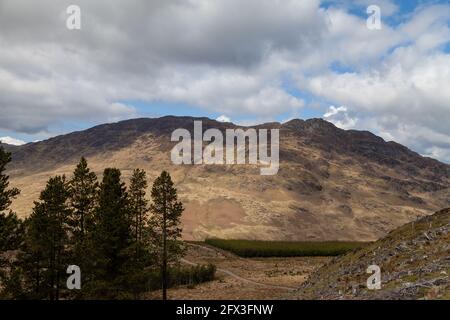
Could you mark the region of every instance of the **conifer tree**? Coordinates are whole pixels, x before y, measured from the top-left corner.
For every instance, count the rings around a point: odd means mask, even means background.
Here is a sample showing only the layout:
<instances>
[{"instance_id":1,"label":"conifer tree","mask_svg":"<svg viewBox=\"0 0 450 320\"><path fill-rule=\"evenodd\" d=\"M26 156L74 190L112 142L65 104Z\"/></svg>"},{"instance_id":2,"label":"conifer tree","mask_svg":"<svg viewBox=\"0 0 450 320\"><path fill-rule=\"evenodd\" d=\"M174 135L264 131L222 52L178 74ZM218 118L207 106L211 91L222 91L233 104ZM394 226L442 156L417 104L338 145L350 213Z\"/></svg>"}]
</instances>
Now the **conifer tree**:
<instances>
[{"instance_id":1,"label":"conifer tree","mask_svg":"<svg viewBox=\"0 0 450 320\"><path fill-rule=\"evenodd\" d=\"M11 266L10 261L4 258L3 257L4 253L11 250L16 250L19 246L23 236L23 230L21 220L9 208L13 199L21 192L16 188L9 188L9 177L5 172L7 164L11 162L11 154L7 152L0 145L0 287L5 287L4 282L8 279L10 270L4 270L12 267Z\"/></svg>"},{"instance_id":2,"label":"conifer tree","mask_svg":"<svg viewBox=\"0 0 450 320\"><path fill-rule=\"evenodd\" d=\"M22 222L17 216L14 212L9 212L7 215L0 212L0 254L10 250L14 250L18 249L23 237L23 231Z\"/></svg>"},{"instance_id":3,"label":"conifer tree","mask_svg":"<svg viewBox=\"0 0 450 320\"><path fill-rule=\"evenodd\" d=\"M68 218L70 215L70 210L68 206L68 200L69 194L67 182L64 176L56 176L49 179L45 188L40 195L39 201L35 202L35 206L31 215L26 222L26 235L18 263L24 274L24 284L28 286L26 290L29 296L33 298L56 300L59 299L67 265L68 251L67 253L68 237Z\"/></svg>"},{"instance_id":4,"label":"conifer tree","mask_svg":"<svg viewBox=\"0 0 450 320\"><path fill-rule=\"evenodd\" d=\"M164 170L159 177L154 182L151 193L153 203L150 208L153 215L150 221L150 228L152 235L152 240L159 253L159 258L162 278L163 300L167 300L168 274L168 263L171 261L176 261L182 252L182 246L180 241L178 241L181 236L180 218L184 209L182 203L178 201L177 193L169 173Z\"/></svg>"},{"instance_id":5,"label":"conifer tree","mask_svg":"<svg viewBox=\"0 0 450 320\"><path fill-rule=\"evenodd\" d=\"M124 294L124 286L123 282L126 274L125 266L129 257L127 253L132 239L130 221L127 210L128 208L128 202L125 184L121 180L121 171L112 167L104 170L103 178L99 192L98 206L95 212L95 227L92 238L93 242L92 244L95 251L95 263L96 269L95 276L95 280L90 287L94 296L106 298L117 298Z\"/></svg>"},{"instance_id":6,"label":"conifer tree","mask_svg":"<svg viewBox=\"0 0 450 320\"><path fill-rule=\"evenodd\" d=\"M7 215L0 213L0 297L5 295L9 288L13 276L12 272L14 267L14 259L10 255L7 259L5 255L6 252L19 249L24 237L23 222L19 219L15 213L11 212Z\"/></svg>"},{"instance_id":7,"label":"conifer tree","mask_svg":"<svg viewBox=\"0 0 450 320\"><path fill-rule=\"evenodd\" d=\"M48 299L50 296L51 287L49 283L49 278L47 270L49 264L48 262L49 258L48 239L43 237L49 229L49 221L48 217L42 210L42 206L35 205L32 215L24 221L25 231L25 235L18 258L17 264L21 272L19 272L23 283L22 294L27 299Z\"/></svg>"},{"instance_id":8,"label":"conifer tree","mask_svg":"<svg viewBox=\"0 0 450 320\"><path fill-rule=\"evenodd\" d=\"M145 170L135 169L130 180L130 186L128 191L129 199L129 207L128 211L131 225L132 242L129 251L130 259L127 263L126 268L128 272L127 278L127 282L136 299L138 294L145 290L145 284L148 282L146 270L152 263L149 248L149 238L147 230L149 208L146 196L147 182Z\"/></svg>"},{"instance_id":9,"label":"conifer tree","mask_svg":"<svg viewBox=\"0 0 450 320\"><path fill-rule=\"evenodd\" d=\"M20 222L15 213L11 212L9 209L13 199L21 192L16 188L9 188L9 176L5 174L6 166L11 160L11 154L4 151L3 147L0 146L0 254L3 252L16 249L20 241L21 232L19 232Z\"/></svg>"},{"instance_id":10,"label":"conifer tree","mask_svg":"<svg viewBox=\"0 0 450 320\"><path fill-rule=\"evenodd\" d=\"M21 192L16 188L9 188L9 176L5 174L6 166L11 160L11 154L7 152L0 145L0 213L2 216L7 209L8 211L10 204L11 206L12 200Z\"/></svg>"},{"instance_id":11,"label":"conifer tree","mask_svg":"<svg viewBox=\"0 0 450 320\"><path fill-rule=\"evenodd\" d=\"M93 213L95 206L98 186L96 174L90 171L86 160L83 156L74 171L73 176L69 183L70 197L70 204L73 210L70 220L71 229L76 243L82 243L87 233L92 226L93 220Z\"/></svg>"},{"instance_id":12,"label":"conifer tree","mask_svg":"<svg viewBox=\"0 0 450 320\"><path fill-rule=\"evenodd\" d=\"M95 259L94 255L95 253L92 246L92 233L94 226L94 212L97 200L98 192L98 186L97 177L94 172L90 171L86 160L83 156L74 171L73 176L69 183L70 198L69 201L72 211L69 219L70 233L71 237L70 242L70 246L71 254L70 263L79 266L81 270L83 282L88 283L91 279L94 267L92 263ZM73 291L75 297L83 294L83 292Z\"/></svg>"},{"instance_id":13,"label":"conifer tree","mask_svg":"<svg viewBox=\"0 0 450 320\"><path fill-rule=\"evenodd\" d=\"M145 198L146 194L147 182L145 170L135 169L131 178L131 182L128 194L129 194L129 209L130 217L132 225L132 229L133 241L137 244L136 253L138 257L141 253L140 251L144 245L145 239L145 229L147 225L149 207L148 206L148 200Z\"/></svg>"}]
</instances>

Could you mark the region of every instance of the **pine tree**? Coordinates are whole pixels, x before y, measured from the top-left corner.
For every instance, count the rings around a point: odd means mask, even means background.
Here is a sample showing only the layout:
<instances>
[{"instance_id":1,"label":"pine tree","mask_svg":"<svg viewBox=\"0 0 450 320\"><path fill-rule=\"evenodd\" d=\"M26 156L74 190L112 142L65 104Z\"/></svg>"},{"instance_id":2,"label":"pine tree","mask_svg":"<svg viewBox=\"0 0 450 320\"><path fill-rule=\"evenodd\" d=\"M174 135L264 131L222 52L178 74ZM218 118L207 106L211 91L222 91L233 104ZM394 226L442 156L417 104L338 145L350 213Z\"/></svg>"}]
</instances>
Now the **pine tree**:
<instances>
[{"instance_id":1,"label":"pine tree","mask_svg":"<svg viewBox=\"0 0 450 320\"><path fill-rule=\"evenodd\" d=\"M93 213L95 206L98 186L96 174L90 171L86 159L82 157L74 172L73 176L69 183L70 197L70 204L73 210L72 215L70 218L70 226L76 243L82 243L87 233L92 226L93 220Z\"/></svg>"},{"instance_id":2,"label":"pine tree","mask_svg":"<svg viewBox=\"0 0 450 320\"><path fill-rule=\"evenodd\" d=\"M6 251L16 249L20 241L20 221L14 213L9 210L12 200L21 192L16 188L9 188L9 176L5 174L6 166L11 160L11 154L4 151L3 147L0 147L0 254Z\"/></svg>"},{"instance_id":3,"label":"pine tree","mask_svg":"<svg viewBox=\"0 0 450 320\"><path fill-rule=\"evenodd\" d=\"M42 210L42 206L35 206L32 215L26 219L24 223L26 232L24 241L21 246L17 262L22 280L23 285L22 292L23 296L28 299L49 299L52 288L49 283L49 279L47 270L48 266L49 255L48 244L49 240L46 233L49 228L49 221L48 217Z\"/></svg>"},{"instance_id":4,"label":"pine tree","mask_svg":"<svg viewBox=\"0 0 450 320\"><path fill-rule=\"evenodd\" d=\"M0 214L0 254L7 251L14 250L18 249L23 237L23 229L22 222L17 216L14 212L10 212L8 215Z\"/></svg>"},{"instance_id":5,"label":"pine tree","mask_svg":"<svg viewBox=\"0 0 450 320\"><path fill-rule=\"evenodd\" d=\"M12 201L20 192L17 188L9 188L9 176L4 173L6 169L6 165L11 161L11 154L4 151L3 147L0 146L0 214L3 214L9 207L11 205Z\"/></svg>"},{"instance_id":6,"label":"pine tree","mask_svg":"<svg viewBox=\"0 0 450 320\"><path fill-rule=\"evenodd\" d=\"M18 249L23 237L23 232L22 223L15 213L12 212L9 208L13 199L21 192L16 188L9 188L9 176L5 174L6 166L11 160L11 154L4 151L3 147L0 146L0 288L5 288L4 282L9 280L8 279L10 271L11 267L10 259L2 258L5 252Z\"/></svg>"},{"instance_id":7,"label":"pine tree","mask_svg":"<svg viewBox=\"0 0 450 320\"><path fill-rule=\"evenodd\" d=\"M4 296L9 290L9 285L11 282L12 273L14 266L14 257L5 258L5 253L9 251L15 251L19 248L24 236L23 226L23 222L19 219L15 213L10 212L8 215L0 214L0 296Z\"/></svg>"},{"instance_id":8,"label":"pine tree","mask_svg":"<svg viewBox=\"0 0 450 320\"><path fill-rule=\"evenodd\" d=\"M149 239L147 230L149 206L146 198L147 180L145 170L135 169L131 178L128 192L129 198L129 207L128 211L131 224L132 243L129 249L130 260L127 263L128 276L126 280L135 298L138 298L138 294L145 290L145 286L147 278L146 268L152 264L149 248Z\"/></svg>"},{"instance_id":9,"label":"pine tree","mask_svg":"<svg viewBox=\"0 0 450 320\"><path fill-rule=\"evenodd\" d=\"M127 253L132 239L130 221L127 210L128 208L128 202L126 188L123 182L121 182L121 175L120 170L112 168L104 169L103 180L100 186L98 204L95 213L95 227L92 238L93 242L92 244L95 251L95 268L96 266L95 280L90 286L91 294L97 297L110 298L117 298L124 294L124 287L123 282L126 272L125 265L129 257Z\"/></svg>"},{"instance_id":10,"label":"pine tree","mask_svg":"<svg viewBox=\"0 0 450 320\"><path fill-rule=\"evenodd\" d=\"M150 221L150 228L152 235L152 240L157 249L160 254L160 260L162 280L163 300L167 300L168 274L168 263L171 261L176 261L182 252L182 246L180 241L178 241L181 236L180 219L182 213L184 209L182 203L177 200L177 191L174 187L174 185L168 172L163 171L153 184L151 195L153 202L150 208L153 214Z\"/></svg>"},{"instance_id":11,"label":"pine tree","mask_svg":"<svg viewBox=\"0 0 450 320\"><path fill-rule=\"evenodd\" d=\"M67 263L68 254L67 250L68 240L68 218L70 215L70 210L68 207L68 200L69 194L67 182L64 176L56 176L49 179L45 188L40 195L39 201L35 202L35 206L31 215L26 222L26 235L19 259L18 264L22 269L24 276L24 282L28 287L25 289L30 297L35 298L44 298L52 300L59 300L60 294Z\"/></svg>"},{"instance_id":12,"label":"pine tree","mask_svg":"<svg viewBox=\"0 0 450 320\"><path fill-rule=\"evenodd\" d=\"M145 170L135 169L131 178L131 182L129 190L129 199L130 217L132 225L132 229L133 241L137 244L136 253L138 259L140 254L140 250L144 245L145 237L144 233L148 220L148 216L147 215L149 210L148 206L148 202L146 198L145 199L147 185L146 175Z\"/></svg>"},{"instance_id":13,"label":"pine tree","mask_svg":"<svg viewBox=\"0 0 450 320\"><path fill-rule=\"evenodd\" d=\"M70 263L79 266L83 275L83 282L87 283L92 280L91 277L95 266L90 262L94 260L95 253L92 247L92 233L94 226L94 212L97 200L98 192L98 184L96 174L90 171L86 160L83 156L74 171L73 176L69 183L70 198L69 201L72 211L69 220L70 231L71 237L70 241L71 259ZM74 297L82 295L84 292L73 291Z\"/></svg>"}]
</instances>

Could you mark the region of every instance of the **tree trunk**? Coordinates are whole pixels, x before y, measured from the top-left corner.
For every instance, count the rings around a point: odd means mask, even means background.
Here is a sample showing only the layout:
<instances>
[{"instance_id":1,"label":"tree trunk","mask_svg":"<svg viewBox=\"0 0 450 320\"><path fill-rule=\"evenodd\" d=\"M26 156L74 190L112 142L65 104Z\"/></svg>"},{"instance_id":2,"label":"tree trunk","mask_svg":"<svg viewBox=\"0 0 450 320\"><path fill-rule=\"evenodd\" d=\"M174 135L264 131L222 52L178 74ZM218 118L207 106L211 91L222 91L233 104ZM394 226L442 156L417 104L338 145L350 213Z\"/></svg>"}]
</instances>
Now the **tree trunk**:
<instances>
[{"instance_id":1,"label":"tree trunk","mask_svg":"<svg viewBox=\"0 0 450 320\"><path fill-rule=\"evenodd\" d=\"M53 235L52 242L51 254L50 261L50 269L49 267L50 275L50 300L55 300L55 256L56 252L55 247L55 235Z\"/></svg>"},{"instance_id":2,"label":"tree trunk","mask_svg":"<svg viewBox=\"0 0 450 320\"><path fill-rule=\"evenodd\" d=\"M167 300L167 253L166 240L167 236L166 223L166 210L164 210L163 217L163 260L162 271L162 275L163 281L162 279L163 291L163 300Z\"/></svg>"}]
</instances>

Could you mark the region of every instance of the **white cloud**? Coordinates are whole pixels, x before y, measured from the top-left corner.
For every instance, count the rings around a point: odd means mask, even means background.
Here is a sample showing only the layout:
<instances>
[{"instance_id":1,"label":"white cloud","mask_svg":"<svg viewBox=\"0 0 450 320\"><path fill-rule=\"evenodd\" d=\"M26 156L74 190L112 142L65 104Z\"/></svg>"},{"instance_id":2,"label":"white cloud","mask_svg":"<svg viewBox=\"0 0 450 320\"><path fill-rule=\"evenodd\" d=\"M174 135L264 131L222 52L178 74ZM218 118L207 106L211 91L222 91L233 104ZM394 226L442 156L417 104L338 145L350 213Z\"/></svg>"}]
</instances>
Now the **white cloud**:
<instances>
[{"instance_id":1,"label":"white cloud","mask_svg":"<svg viewBox=\"0 0 450 320\"><path fill-rule=\"evenodd\" d=\"M450 136L450 103L450 92L447 88L450 77L450 54L437 54L422 58L409 67L401 60L393 59L381 70L358 73L352 73L340 74L334 73L318 76L310 80L309 87L314 94L321 96L336 103L343 104L352 110L358 118L368 117L377 119L379 126L376 131L387 131L397 141L401 139L411 145L413 141L406 139L402 139L404 135L409 134L409 139L418 138L413 131L408 130L400 136L397 128L401 126L412 129L412 125L430 129L428 134L434 138L438 134ZM403 57L407 58L409 50L404 50Z\"/></svg>"},{"instance_id":2,"label":"white cloud","mask_svg":"<svg viewBox=\"0 0 450 320\"><path fill-rule=\"evenodd\" d=\"M216 120L220 122L231 122L231 120L228 116L224 115L222 115L216 118Z\"/></svg>"},{"instance_id":3,"label":"white cloud","mask_svg":"<svg viewBox=\"0 0 450 320\"><path fill-rule=\"evenodd\" d=\"M450 92L447 88L450 80L450 55L440 50L441 45L450 41L450 32L447 24L450 19L450 6L433 6L415 12L410 20L397 28L384 34L385 39L376 44L377 63L367 63L363 66L358 65L363 58L357 51L359 39L350 37L345 39L341 44L350 48L343 60L350 61L355 70L344 72L326 70L307 78L299 78L299 86L306 88L314 95L332 103L346 106L346 110L333 107L323 116L342 128L353 128L372 131L384 138L402 143L423 154L434 155L441 160L450 162L448 155L450 144L446 138L450 136ZM351 22L343 28L356 28ZM348 15L335 12L332 17ZM375 35L375 43L379 40Z\"/></svg>"},{"instance_id":4,"label":"white cloud","mask_svg":"<svg viewBox=\"0 0 450 320\"><path fill-rule=\"evenodd\" d=\"M391 0L376 0L378 1L370 0L356 0L355 3L361 6L367 7L371 5L375 5L379 6L381 10L381 14L382 18L384 17L391 16L397 12L398 12L398 6Z\"/></svg>"},{"instance_id":5,"label":"white cloud","mask_svg":"<svg viewBox=\"0 0 450 320\"><path fill-rule=\"evenodd\" d=\"M65 9L72 1L42 0L39 6L30 6L26 0L0 0L0 48L9 48L0 52L0 128L9 132L48 133L51 127L64 122L91 121L101 122L133 117L140 113L128 101L181 103L201 108L207 113L225 114L236 122L252 123L300 114L306 103L302 97L290 94L285 85L287 79L294 79L301 90L322 106L327 119L344 128L367 129L406 144L420 152L440 155L442 160L450 147L440 136L450 135L449 102L450 56L441 50L450 40L450 6L423 4L398 26L383 25L382 31L367 30L365 18L350 13L348 1L335 0L332 8L323 9L319 0L262 1L216 0L115 1L111 0L77 1L82 11L82 30L73 32L65 28ZM383 18L395 14L399 9L393 0L379 0ZM365 13L366 0L357 0L356 6ZM343 107L325 110L330 104Z\"/></svg>"},{"instance_id":6,"label":"white cloud","mask_svg":"<svg viewBox=\"0 0 450 320\"><path fill-rule=\"evenodd\" d=\"M331 122L337 126L338 127L344 129L351 129L355 127L357 123L357 119L355 118L350 117L347 112L347 108L345 106L341 106L337 108L334 106L330 106L327 112L323 115L324 119Z\"/></svg>"},{"instance_id":7,"label":"white cloud","mask_svg":"<svg viewBox=\"0 0 450 320\"><path fill-rule=\"evenodd\" d=\"M445 162L450 163L450 149L446 148L442 148L434 146L433 147L427 148L425 148L425 152L421 155L436 159L440 159Z\"/></svg>"},{"instance_id":8,"label":"white cloud","mask_svg":"<svg viewBox=\"0 0 450 320\"><path fill-rule=\"evenodd\" d=\"M329 3L333 5L333 7L345 8L348 12L350 9L357 10L361 10L362 12L366 12L365 9L371 5L375 5L379 6L381 10L381 14L382 18L385 17L390 16L398 12L399 7L397 6L393 0L376 0L378 1L370 0L355 0L351 1L345 0L328 0Z\"/></svg>"},{"instance_id":9,"label":"white cloud","mask_svg":"<svg viewBox=\"0 0 450 320\"><path fill-rule=\"evenodd\" d=\"M328 110L324 115L324 118L330 118L335 115L336 115L341 112L347 112L347 108L344 106L339 107L337 108L334 106L330 106Z\"/></svg>"},{"instance_id":10,"label":"white cloud","mask_svg":"<svg viewBox=\"0 0 450 320\"><path fill-rule=\"evenodd\" d=\"M6 137L0 137L0 142L11 145L15 145L17 146L25 144L25 142L21 140L13 138L9 136L4 136Z\"/></svg>"},{"instance_id":11,"label":"white cloud","mask_svg":"<svg viewBox=\"0 0 450 320\"><path fill-rule=\"evenodd\" d=\"M65 9L71 2L43 0L39 6L31 6L25 0L3 0L0 15L0 46L9 49L0 51L0 109L9 116L0 118L0 128L29 133L46 131L51 126L65 121L88 120L107 121L111 119L132 117L135 113L134 108L116 108L118 102L137 100L146 101L181 102L203 108L208 112L226 111L229 115L242 114L255 114L272 115L303 107L303 102L281 89L280 70L286 68L287 63L278 56L308 47L319 40L326 27L318 1L265 1L249 0L244 3L238 0L151 1L138 0L131 2L78 0L82 15L82 30L73 32L65 28Z\"/></svg>"}]
</instances>

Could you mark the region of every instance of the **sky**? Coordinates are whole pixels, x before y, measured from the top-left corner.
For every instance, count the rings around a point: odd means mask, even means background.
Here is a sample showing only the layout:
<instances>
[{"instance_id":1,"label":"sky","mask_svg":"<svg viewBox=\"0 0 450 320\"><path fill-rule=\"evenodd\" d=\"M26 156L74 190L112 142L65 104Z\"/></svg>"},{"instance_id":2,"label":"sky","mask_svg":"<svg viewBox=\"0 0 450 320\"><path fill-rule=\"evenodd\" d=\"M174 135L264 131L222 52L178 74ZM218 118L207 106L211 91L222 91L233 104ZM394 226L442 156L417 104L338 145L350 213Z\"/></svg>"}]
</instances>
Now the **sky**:
<instances>
[{"instance_id":1,"label":"sky","mask_svg":"<svg viewBox=\"0 0 450 320\"><path fill-rule=\"evenodd\" d=\"M0 0L0 140L14 144L36 141L103 123L141 117L157 117L167 115L203 116L245 125L274 121L284 122L294 118L323 118L344 129L368 130L388 140L394 140L421 154L450 163L450 1L336 0L327 1L311 0L128 0L42 0L38 1ZM67 7L73 4L80 6L81 30L71 30L66 27ZM368 28L367 20L373 21L366 9L373 4L380 8L381 29Z\"/></svg>"}]
</instances>

